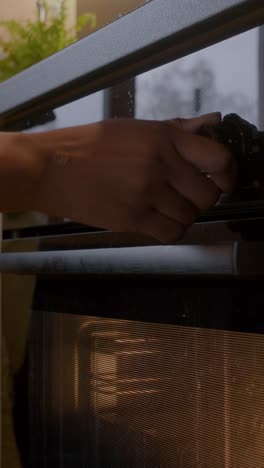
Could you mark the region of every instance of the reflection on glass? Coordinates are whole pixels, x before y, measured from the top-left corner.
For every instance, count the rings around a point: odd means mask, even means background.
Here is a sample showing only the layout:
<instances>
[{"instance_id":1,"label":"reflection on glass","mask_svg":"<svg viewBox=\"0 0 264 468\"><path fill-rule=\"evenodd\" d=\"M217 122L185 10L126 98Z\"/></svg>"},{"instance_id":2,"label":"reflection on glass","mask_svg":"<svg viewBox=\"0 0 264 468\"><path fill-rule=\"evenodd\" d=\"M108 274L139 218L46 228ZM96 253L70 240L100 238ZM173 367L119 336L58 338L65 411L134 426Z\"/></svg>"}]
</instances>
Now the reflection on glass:
<instances>
[{"instance_id":1,"label":"reflection on glass","mask_svg":"<svg viewBox=\"0 0 264 468\"><path fill-rule=\"evenodd\" d=\"M150 119L159 120L180 117L189 117L219 110L224 115L231 112L236 112L249 121L258 125L258 90L262 86L258 87L259 51L259 28L250 31L145 73L107 90L96 93L54 110L56 118L54 121L42 126L41 130L46 130L84 124L115 117L134 117L134 99L135 101L135 117L141 119ZM40 127L33 128L39 131Z\"/></svg>"},{"instance_id":2,"label":"reflection on glass","mask_svg":"<svg viewBox=\"0 0 264 468\"><path fill-rule=\"evenodd\" d=\"M234 112L253 123L258 124L257 106L258 102L258 28L205 49L141 75L137 78L136 113L137 118L156 119L160 120L181 117L189 117L215 111L221 111L223 115Z\"/></svg>"}]
</instances>

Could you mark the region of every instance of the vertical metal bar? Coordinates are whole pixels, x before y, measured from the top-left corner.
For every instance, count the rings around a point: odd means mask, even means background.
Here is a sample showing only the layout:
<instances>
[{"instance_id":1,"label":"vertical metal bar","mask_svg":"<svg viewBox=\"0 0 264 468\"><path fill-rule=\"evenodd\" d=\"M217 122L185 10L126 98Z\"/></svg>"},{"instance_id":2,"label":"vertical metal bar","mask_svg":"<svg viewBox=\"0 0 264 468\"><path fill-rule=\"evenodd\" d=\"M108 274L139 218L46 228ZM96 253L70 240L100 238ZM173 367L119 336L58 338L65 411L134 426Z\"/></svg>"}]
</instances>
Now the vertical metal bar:
<instances>
[{"instance_id":1,"label":"vertical metal bar","mask_svg":"<svg viewBox=\"0 0 264 468\"><path fill-rule=\"evenodd\" d=\"M259 126L261 130L264 130L264 26L259 27L259 64L258 73L259 81L258 79L259 85L259 94L258 98L259 100L258 111L259 113L258 118L259 122Z\"/></svg>"},{"instance_id":2,"label":"vertical metal bar","mask_svg":"<svg viewBox=\"0 0 264 468\"><path fill-rule=\"evenodd\" d=\"M113 118L133 118L135 115L135 77L125 81L104 91L104 119Z\"/></svg>"}]
</instances>

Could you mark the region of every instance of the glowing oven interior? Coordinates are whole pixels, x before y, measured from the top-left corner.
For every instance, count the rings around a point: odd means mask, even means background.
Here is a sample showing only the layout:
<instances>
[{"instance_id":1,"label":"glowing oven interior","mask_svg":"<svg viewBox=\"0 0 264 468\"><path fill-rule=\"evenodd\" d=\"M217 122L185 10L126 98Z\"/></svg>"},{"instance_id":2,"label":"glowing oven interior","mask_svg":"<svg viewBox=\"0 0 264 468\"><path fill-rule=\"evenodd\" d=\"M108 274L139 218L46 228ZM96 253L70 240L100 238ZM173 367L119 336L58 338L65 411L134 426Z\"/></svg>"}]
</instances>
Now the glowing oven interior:
<instances>
[{"instance_id":1,"label":"glowing oven interior","mask_svg":"<svg viewBox=\"0 0 264 468\"><path fill-rule=\"evenodd\" d=\"M77 466L89 466L97 468L254 468L262 468L264 459L264 368L263 335L171 325L104 319L63 314L44 313L43 343L45 354L42 373L45 388L40 397L31 381L32 409L38 397L41 401L42 426L45 444L42 439L42 448L50 462L57 462L66 467ZM35 353L33 361L39 359Z\"/></svg>"}]
</instances>

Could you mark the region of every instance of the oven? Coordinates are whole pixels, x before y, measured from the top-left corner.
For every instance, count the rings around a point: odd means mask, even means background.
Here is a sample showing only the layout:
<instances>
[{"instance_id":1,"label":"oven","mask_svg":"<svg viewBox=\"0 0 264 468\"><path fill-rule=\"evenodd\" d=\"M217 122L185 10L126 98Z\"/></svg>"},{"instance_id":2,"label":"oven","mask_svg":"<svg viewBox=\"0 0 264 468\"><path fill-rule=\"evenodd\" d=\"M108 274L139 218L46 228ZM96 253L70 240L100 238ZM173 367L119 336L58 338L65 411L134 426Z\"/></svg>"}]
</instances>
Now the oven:
<instances>
[{"instance_id":1,"label":"oven","mask_svg":"<svg viewBox=\"0 0 264 468\"><path fill-rule=\"evenodd\" d=\"M263 352L263 284L236 280L211 281L164 279L104 280L97 281L84 278L67 278L55 280L40 279L35 296L28 355L30 374L28 384L30 425L29 466L72 466L153 468L196 467L261 467L264 459Z\"/></svg>"},{"instance_id":2,"label":"oven","mask_svg":"<svg viewBox=\"0 0 264 468\"><path fill-rule=\"evenodd\" d=\"M8 320L12 321L12 307L29 316L25 357L15 378L15 405L14 414L17 439L24 467L33 468L59 467L128 468L264 468L264 300L263 287L264 265L264 202L261 188L253 186L226 198L197 221L177 245L163 245L142 235L107 232L79 225L68 220L43 220L31 213L31 220L15 225L17 217L7 215L0 265L3 276L3 311L10 311ZM231 0L196 2L189 0L152 0L142 7L110 24L65 50L1 85L0 124L2 129L33 129L41 123L46 112L54 108L59 122L62 103L72 119L74 101L89 96L101 103L101 118L121 116L126 117L162 118L165 100L158 98L158 88L167 75L155 67L177 60L208 46L217 47L230 37L255 30L256 35L259 91L256 83L257 102L234 98L234 90L220 99L214 87L204 86L204 79L211 76L206 67L190 68L200 77L199 88L193 88L192 99L181 101L182 116L205 111L221 102L223 111L239 110L263 130L263 33L264 10L259 1ZM171 76L187 82L185 61ZM142 95L149 92L156 104L148 109ZM103 44L102 54L94 54L97 44ZM156 79L146 79L152 69ZM256 40L247 35L245 44ZM48 71L51 77L50 81L43 79ZM13 329L20 325L18 320L13 322ZM89 54L89 63L84 59Z\"/></svg>"},{"instance_id":3,"label":"oven","mask_svg":"<svg viewBox=\"0 0 264 468\"><path fill-rule=\"evenodd\" d=\"M40 243L42 250L37 253L2 253L2 269L30 274L31 281L35 283L26 358L16 377L16 396L15 417L17 438L25 466L34 467L58 466L62 467L127 468L221 467L262 468L264 456L264 394L263 367L264 363L263 278L264 248L262 242L236 241L204 245L199 244L175 246L106 246L116 243L111 234L101 234L102 247L79 248L81 243L90 243L89 234L74 239L75 250L58 250L59 242L67 239L49 238L49 249L54 242L54 249L46 250L44 238ZM12 289L12 295L26 284L20 274ZM119 244L125 243L120 237Z\"/></svg>"}]
</instances>

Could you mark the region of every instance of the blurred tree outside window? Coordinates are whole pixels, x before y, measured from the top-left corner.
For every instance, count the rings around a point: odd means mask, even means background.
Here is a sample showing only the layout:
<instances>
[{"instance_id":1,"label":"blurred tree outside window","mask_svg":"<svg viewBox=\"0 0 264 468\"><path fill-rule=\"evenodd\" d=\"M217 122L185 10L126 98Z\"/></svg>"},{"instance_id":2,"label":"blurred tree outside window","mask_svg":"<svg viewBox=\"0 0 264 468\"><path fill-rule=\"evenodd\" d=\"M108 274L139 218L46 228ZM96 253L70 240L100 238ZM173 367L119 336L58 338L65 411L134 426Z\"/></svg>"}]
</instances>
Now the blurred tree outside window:
<instances>
[{"instance_id":1,"label":"blurred tree outside window","mask_svg":"<svg viewBox=\"0 0 264 468\"><path fill-rule=\"evenodd\" d=\"M4 21L0 21L0 81L3 81L24 70L36 63L59 51L78 40L78 34L86 26L91 31L96 27L96 15L93 13L86 13L79 16L72 27L68 27L67 21L68 15L66 0L57 0L51 4L46 0L37 0L36 7L35 19L26 21L22 23L14 19Z\"/></svg>"},{"instance_id":2,"label":"blurred tree outside window","mask_svg":"<svg viewBox=\"0 0 264 468\"><path fill-rule=\"evenodd\" d=\"M259 88L262 88L262 81L259 74L261 68L262 48L260 49L261 39L259 27L226 40L144 73L136 77L136 118L141 119L160 120L178 117L186 118L215 111L219 111L224 115L235 112L245 119L259 126L259 113L258 109L259 95Z\"/></svg>"}]
</instances>

